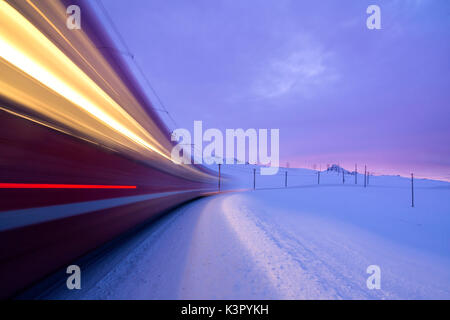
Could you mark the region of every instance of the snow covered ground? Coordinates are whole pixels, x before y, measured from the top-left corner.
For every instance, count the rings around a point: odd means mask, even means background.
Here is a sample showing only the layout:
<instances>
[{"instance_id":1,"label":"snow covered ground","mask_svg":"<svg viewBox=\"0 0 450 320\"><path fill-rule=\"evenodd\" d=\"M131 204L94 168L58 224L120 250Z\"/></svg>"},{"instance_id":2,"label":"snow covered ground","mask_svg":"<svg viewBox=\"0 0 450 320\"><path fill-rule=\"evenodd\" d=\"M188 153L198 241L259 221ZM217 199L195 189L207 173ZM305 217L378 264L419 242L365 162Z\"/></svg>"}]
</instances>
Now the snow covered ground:
<instances>
[{"instance_id":1,"label":"snow covered ground","mask_svg":"<svg viewBox=\"0 0 450 320\"><path fill-rule=\"evenodd\" d=\"M415 299L450 298L450 184L445 181L415 180L415 207L411 208L410 180L391 176L371 177L367 189L362 186L364 176L358 176L358 185L354 185L354 176L348 176L344 185L338 173L321 173L321 184L317 186L317 173L304 169L289 169L288 178L289 188L284 188L284 173L271 177L257 177L257 190L226 193L192 202L174 211L103 256L96 262L82 267L82 289L70 291L61 286L43 298L70 299L337 299ZM253 188L253 173L250 167L225 168L223 172L230 176L238 174L242 179L236 186ZM381 270L381 289L369 290L366 285L368 265L378 265Z\"/></svg>"}]
</instances>

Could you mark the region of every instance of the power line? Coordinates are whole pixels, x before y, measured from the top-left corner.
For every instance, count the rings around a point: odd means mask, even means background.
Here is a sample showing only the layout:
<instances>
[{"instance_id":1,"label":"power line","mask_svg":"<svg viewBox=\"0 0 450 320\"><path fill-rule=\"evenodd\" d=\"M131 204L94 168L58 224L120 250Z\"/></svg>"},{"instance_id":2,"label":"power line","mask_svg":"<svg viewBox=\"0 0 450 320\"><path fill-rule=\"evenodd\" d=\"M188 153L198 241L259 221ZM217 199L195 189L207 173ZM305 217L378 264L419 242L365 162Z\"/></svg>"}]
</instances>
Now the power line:
<instances>
[{"instance_id":1,"label":"power line","mask_svg":"<svg viewBox=\"0 0 450 320\"><path fill-rule=\"evenodd\" d=\"M161 99L153 87L143 71L140 67L135 59L135 57L132 53L119 31L116 27L114 23L103 4L101 0L97 0L97 4L102 11L122 45L125 48L126 52L124 52L115 48L109 48L115 50L123 54L130 56L135 66L138 70L142 77L145 81L147 85L153 93L164 110L175 126L175 129L179 127L174 119L168 111ZM102 48L108 48L107 46ZM153 108L157 111L158 109Z\"/></svg>"}]
</instances>

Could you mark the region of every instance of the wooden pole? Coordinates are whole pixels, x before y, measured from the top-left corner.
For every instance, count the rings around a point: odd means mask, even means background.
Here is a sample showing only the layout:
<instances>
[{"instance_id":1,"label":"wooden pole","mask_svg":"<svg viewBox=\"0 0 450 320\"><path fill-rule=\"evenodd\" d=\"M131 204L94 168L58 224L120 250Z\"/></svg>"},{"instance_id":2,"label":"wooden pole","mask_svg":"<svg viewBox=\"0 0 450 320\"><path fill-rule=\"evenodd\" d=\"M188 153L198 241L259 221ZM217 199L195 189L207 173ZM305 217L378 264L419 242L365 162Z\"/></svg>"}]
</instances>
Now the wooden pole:
<instances>
[{"instance_id":1,"label":"wooden pole","mask_svg":"<svg viewBox=\"0 0 450 320\"><path fill-rule=\"evenodd\" d=\"M342 177L343 181L342 179L343 185L345 182L345 173L343 167L342 169Z\"/></svg>"},{"instance_id":2,"label":"wooden pole","mask_svg":"<svg viewBox=\"0 0 450 320\"><path fill-rule=\"evenodd\" d=\"M220 192L221 186L221 165L219 162L218 167L219 174L218 179L218 188Z\"/></svg>"},{"instance_id":3,"label":"wooden pole","mask_svg":"<svg viewBox=\"0 0 450 320\"><path fill-rule=\"evenodd\" d=\"M287 189L287 179L288 173L286 170L285 175L285 186Z\"/></svg>"},{"instance_id":4,"label":"wooden pole","mask_svg":"<svg viewBox=\"0 0 450 320\"><path fill-rule=\"evenodd\" d=\"M365 164L364 179L364 187L366 187L367 179L367 169Z\"/></svg>"},{"instance_id":5,"label":"wooden pole","mask_svg":"<svg viewBox=\"0 0 450 320\"><path fill-rule=\"evenodd\" d=\"M414 207L414 177L412 172L411 175L411 189L412 195L411 202L412 200L411 206Z\"/></svg>"},{"instance_id":6,"label":"wooden pole","mask_svg":"<svg viewBox=\"0 0 450 320\"><path fill-rule=\"evenodd\" d=\"M254 185L254 191L256 188L256 169L253 169L254 176L254 180L253 183L254 181L253 187Z\"/></svg>"},{"instance_id":7,"label":"wooden pole","mask_svg":"<svg viewBox=\"0 0 450 320\"><path fill-rule=\"evenodd\" d=\"M320 184L320 170L318 173L318 184Z\"/></svg>"}]
</instances>

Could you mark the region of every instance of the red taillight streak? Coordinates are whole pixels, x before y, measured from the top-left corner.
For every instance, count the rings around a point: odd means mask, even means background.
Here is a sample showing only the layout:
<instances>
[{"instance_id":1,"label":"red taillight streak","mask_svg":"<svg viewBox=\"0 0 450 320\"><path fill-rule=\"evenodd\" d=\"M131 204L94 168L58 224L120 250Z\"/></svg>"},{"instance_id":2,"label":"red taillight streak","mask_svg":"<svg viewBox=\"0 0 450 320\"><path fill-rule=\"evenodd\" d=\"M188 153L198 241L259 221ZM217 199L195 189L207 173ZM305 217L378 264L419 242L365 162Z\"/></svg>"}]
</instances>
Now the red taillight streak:
<instances>
[{"instance_id":1,"label":"red taillight streak","mask_svg":"<svg viewBox=\"0 0 450 320\"><path fill-rule=\"evenodd\" d=\"M17 189L136 189L136 186L108 185L87 185L65 184L39 184L17 183L0 183L0 188Z\"/></svg>"}]
</instances>

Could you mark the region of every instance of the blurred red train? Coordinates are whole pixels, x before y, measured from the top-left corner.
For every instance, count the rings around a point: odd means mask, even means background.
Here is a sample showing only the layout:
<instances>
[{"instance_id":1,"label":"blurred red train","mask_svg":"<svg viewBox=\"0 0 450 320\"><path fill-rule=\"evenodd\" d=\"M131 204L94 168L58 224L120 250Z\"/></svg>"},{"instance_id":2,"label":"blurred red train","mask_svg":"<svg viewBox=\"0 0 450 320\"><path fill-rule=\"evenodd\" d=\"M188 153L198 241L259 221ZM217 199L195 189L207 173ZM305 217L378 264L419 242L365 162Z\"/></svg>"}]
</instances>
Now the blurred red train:
<instances>
[{"instance_id":1,"label":"blurred red train","mask_svg":"<svg viewBox=\"0 0 450 320\"><path fill-rule=\"evenodd\" d=\"M170 162L170 134L119 53L97 18L91 4L85 1L20 1L1 1L0 21L0 298L8 298L88 252L141 223L154 219L171 208L191 199L214 192L216 187L215 174L200 166L181 166ZM82 30L71 30L66 27L66 6L76 4L82 9Z\"/></svg>"}]
</instances>

